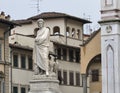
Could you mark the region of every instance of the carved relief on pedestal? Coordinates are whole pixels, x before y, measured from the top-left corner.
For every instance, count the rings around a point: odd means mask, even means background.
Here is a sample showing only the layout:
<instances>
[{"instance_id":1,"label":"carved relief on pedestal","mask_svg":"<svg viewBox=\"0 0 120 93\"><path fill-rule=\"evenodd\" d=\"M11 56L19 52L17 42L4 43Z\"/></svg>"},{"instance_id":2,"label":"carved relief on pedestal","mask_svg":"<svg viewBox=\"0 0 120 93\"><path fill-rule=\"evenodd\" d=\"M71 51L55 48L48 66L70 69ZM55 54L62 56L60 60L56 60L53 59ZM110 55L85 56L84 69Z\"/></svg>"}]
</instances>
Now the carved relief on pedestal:
<instances>
[{"instance_id":1,"label":"carved relief on pedestal","mask_svg":"<svg viewBox=\"0 0 120 93\"><path fill-rule=\"evenodd\" d=\"M106 93L115 93L115 63L114 65L115 61L115 58L114 51L115 53L114 44L115 43L114 38L108 38L110 39L106 39L105 42L105 47L104 45L105 49L104 47L105 51L104 53L105 53L104 57L105 55L104 60L105 63L103 63L104 65L105 70L104 68L105 75L106 75L104 79L106 80L104 81L107 87L106 89Z\"/></svg>"},{"instance_id":2,"label":"carved relief on pedestal","mask_svg":"<svg viewBox=\"0 0 120 93\"><path fill-rule=\"evenodd\" d=\"M106 32L109 33L112 31L112 26L108 25L106 28Z\"/></svg>"},{"instance_id":3,"label":"carved relief on pedestal","mask_svg":"<svg viewBox=\"0 0 120 93\"><path fill-rule=\"evenodd\" d=\"M106 65L107 79L107 84L108 88L107 89L108 93L115 93L115 85L114 87L115 79L115 75L114 74L115 72L114 67L115 69L114 64L114 51L111 45L110 44L107 46L106 57ZM112 89L111 90L111 88L112 88Z\"/></svg>"}]
</instances>

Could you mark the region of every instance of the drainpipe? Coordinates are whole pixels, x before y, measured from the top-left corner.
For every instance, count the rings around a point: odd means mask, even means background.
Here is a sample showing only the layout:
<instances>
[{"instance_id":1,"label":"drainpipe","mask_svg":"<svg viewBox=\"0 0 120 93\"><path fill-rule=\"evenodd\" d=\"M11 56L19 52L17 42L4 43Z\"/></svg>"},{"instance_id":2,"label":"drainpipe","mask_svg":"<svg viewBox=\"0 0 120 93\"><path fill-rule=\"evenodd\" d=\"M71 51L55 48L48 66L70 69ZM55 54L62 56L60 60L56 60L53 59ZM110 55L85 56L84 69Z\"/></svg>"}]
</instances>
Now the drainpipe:
<instances>
[{"instance_id":1,"label":"drainpipe","mask_svg":"<svg viewBox=\"0 0 120 93\"><path fill-rule=\"evenodd\" d=\"M11 47L10 49L10 59L11 71L10 69L11 73L11 93L12 93L12 59L13 51Z\"/></svg>"},{"instance_id":2,"label":"drainpipe","mask_svg":"<svg viewBox=\"0 0 120 93\"><path fill-rule=\"evenodd\" d=\"M6 53L5 49L6 43L5 45L6 41L5 43L6 38L6 34L7 35L10 30L11 32L12 27L13 28L15 27L12 25L8 27L8 28L4 33L4 64L5 62L4 67L4 75L5 73L4 82L4 92L2 93L6 93L5 89L6 91L6 74L5 70L6 72L6 66L5 68L6 64L6 62L5 51Z\"/></svg>"},{"instance_id":3,"label":"drainpipe","mask_svg":"<svg viewBox=\"0 0 120 93\"><path fill-rule=\"evenodd\" d=\"M6 62L5 53L5 49L6 43L5 45L6 41L5 43L6 37L5 39L6 35L7 31L8 33L8 30L4 32L4 75L5 73L4 82L4 87L3 91L4 89L3 93L6 93L5 89L6 91L6 83L5 85L6 81L6 73L5 70L6 72L6 68L5 65L6 67Z\"/></svg>"}]
</instances>

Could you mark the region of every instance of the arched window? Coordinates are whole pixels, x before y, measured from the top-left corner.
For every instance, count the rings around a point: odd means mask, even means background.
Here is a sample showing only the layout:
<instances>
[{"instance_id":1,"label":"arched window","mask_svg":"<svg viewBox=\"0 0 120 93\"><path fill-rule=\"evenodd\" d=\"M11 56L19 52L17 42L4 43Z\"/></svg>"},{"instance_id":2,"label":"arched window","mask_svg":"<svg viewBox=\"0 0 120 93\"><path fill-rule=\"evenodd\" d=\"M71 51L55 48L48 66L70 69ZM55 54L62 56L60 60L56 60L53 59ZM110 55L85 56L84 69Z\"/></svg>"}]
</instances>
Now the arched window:
<instances>
[{"instance_id":1,"label":"arched window","mask_svg":"<svg viewBox=\"0 0 120 93\"><path fill-rule=\"evenodd\" d=\"M56 25L53 29L53 35L60 35L60 28L57 26Z\"/></svg>"},{"instance_id":2,"label":"arched window","mask_svg":"<svg viewBox=\"0 0 120 93\"><path fill-rule=\"evenodd\" d=\"M70 28L68 26L66 29L66 36L68 36L69 38L70 34Z\"/></svg>"},{"instance_id":3,"label":"arched window","mask_svg":"<svg viewBox=\"0 0 120 93\"><path fill-rule=\"evenodd\" d=\"M80 39L80 30L78 28L77 33L77 38Z\"/></svg>"},{"instance_id":4,"label":"arched window","mask_svg":"<svg viewBox=\"0 0 120 93\"><path fill-rule=\"evenodd\" d=\"M74 39L75 35L75 30L76 29L72 28L72 36Z\"/></svg>"}]
</instances>

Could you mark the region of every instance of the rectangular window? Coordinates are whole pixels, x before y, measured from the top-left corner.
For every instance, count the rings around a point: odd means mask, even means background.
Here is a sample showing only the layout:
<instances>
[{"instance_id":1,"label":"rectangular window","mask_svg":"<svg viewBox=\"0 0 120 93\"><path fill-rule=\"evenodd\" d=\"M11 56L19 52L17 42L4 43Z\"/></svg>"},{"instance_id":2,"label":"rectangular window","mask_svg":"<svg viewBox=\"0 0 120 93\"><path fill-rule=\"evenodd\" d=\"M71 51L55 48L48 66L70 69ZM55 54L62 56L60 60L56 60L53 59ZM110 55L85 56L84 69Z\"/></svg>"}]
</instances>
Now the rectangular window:
<instances>
[{"instance_id":1,"label":"rectangular window","mask_svg":"<svg viewBox=\"0 0 120 93\"><path fill-rule=\"evenodd\" d=\"M73 72L70 72L69 75L69 79L70 85L74 85L74 76Z\"/></svg>"},{"instance_id":2,"label":"rectangular window","mask_svg":"<svg viewBox=\"0 0 120 93\"><path fill-rule=\"evenodd\" d=\"M13 89L13 93L18 93L18 87L14 86Z\"/></svg>"},{"instance_id":3,"label":"rectangular window","mask_svg":"<svg viewBox=\"0 0 120 93\"><path fill-rule=\"evenodd\" d=\"M58 59L61 59L61 48L59 48L58 47L57 52Z\"/></svg>"},{"instance_id":4,"label":"rectangular window","mask_svg":"<svg viewBox=\"0 0 120 93\"><path fill-rule=\"evenodd\" d=\"M23 87L21 87L21 93L26 93L26 89Z\"/></svg>"},{"instance_id":5,"label":"rectangular window","mask_svg":"<svg viewBox=\"0 0 120 93\"><path fill-rule=\"evenodd\" d=\"M0 60L2 60L2 44L0 44Z\"/></svg>"},{"instance_id":6,"label":"rectangular window","mask_svg":"<svg viewBox=\"0 0 120 93\"><path fill-rule=\"evenodd\" d=\"M2 91L2 82L0 80L0 93L4 93Z\"/></svg>"},{"instance_id":7,"label":"rectangular window","mask_svg":"<svg viewBox=\"0 0 120 93\"><path fill-rule=\"evenodd\" d=\"M67 85L67 72L65 71L63 71L63 84L66 85Z\"/></svg>"},{"instance_id":8,"label":"rectangular window","mask_svg":"<svg viewBox=\"0 0 120 93\"><path fill-rule=\"evenodd\" d=\"M58 70L58 76L59 84L62 84L62 79L61 72L62 71Z\"/></svg>"},{"instance_id":9,"label":"rectangular window","mask_svg":"<svg viewBox=\"0 0 120 93\"><path fill-rule=\"evenodd\" d=\"M76 73L76 86L80 86L80 73Z\"/></svg>"},{"instance_id":10,"label":"rectangular window","mask_svg":"<svg viewBox=\"0 0 120 93\"><path fill-rule=\"evenodd\" d=\"M19 55L15 54L13 56L13 65L14 67L18 67L18 56Z\"/></svg>"},{"instance_id":11,"label":"rectangular window","mask_svg":"<svg viewBox=\"0 0 120 93\"><path fill-rule=\"evenodd\" d=\"M73 62L74 57L73 54L73 50L71 48L69 51L69 61L72 62Z\"/></svg>"},{"instance_id":12,"label":"rectangular window","mask_svg":"<svg viewBox=\"0 0 120 93\"><path fill-rule=\"evenodd\" d=\"M67 51L64 47L63 50L63 60L67 60Z\"/></svg>"},{"instance_id":13,"label":"rectangular window","mask_svg":"<svg viewBox=\"0 0 120 93\"><path fill-rule=\"evenodd\" d=\"M99 80L99 70L98 69L96 70L92 70L92 82L100 81Z\"/></svg>"},{"instance_id":14,"label":"rectangular window","mask_svg":"<svg viewBox=\"0 0 120 93\"><path fill-rule=\"evenodd\" d=\"M80 51L75 51L75 58L76 56L75 60L78 64L80 61Z\"/></svg>"},{"instance_id":15,"label":"rectangular window","mask_svg":"<svg viewBox=\"0 0 120 93\"><path fill-rule=\"evenodd\" d=\"M28 69L31 70L33 69L33 65L32 56L28 56Z\"/></svg>"},{"instance_id":16,"label":"rectangular window","mask_svg":"<svg viewBox=\"0 0 120 93\"><path fill-rule=\"evenodd\" d=\"M25 69L26 67L26 59L25 55L21 55L21 68Z\"/></svg>"}]
</instances>

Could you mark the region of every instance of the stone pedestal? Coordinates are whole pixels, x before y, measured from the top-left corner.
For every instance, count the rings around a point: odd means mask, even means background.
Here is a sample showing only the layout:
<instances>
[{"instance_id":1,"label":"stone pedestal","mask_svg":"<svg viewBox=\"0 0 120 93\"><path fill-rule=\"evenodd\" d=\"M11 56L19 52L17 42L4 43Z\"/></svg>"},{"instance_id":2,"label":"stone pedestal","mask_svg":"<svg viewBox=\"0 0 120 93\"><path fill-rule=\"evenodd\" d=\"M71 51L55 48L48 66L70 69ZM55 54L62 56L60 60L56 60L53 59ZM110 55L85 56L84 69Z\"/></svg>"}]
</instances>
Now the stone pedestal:
<instances>
[{"instance_id":1,"label":"stone pedestal","mask_svg":"<svg viewBox=\"0 0 120 93\"><path fill-rule=\"evenodd\" d=\"M44 75L33 75L33 77L31 81L30 82L30 92L28 93L62 93L59 88L59 81L57 79L56 75L52 75L48 76Z\"/></svg>"}]
</instances>

